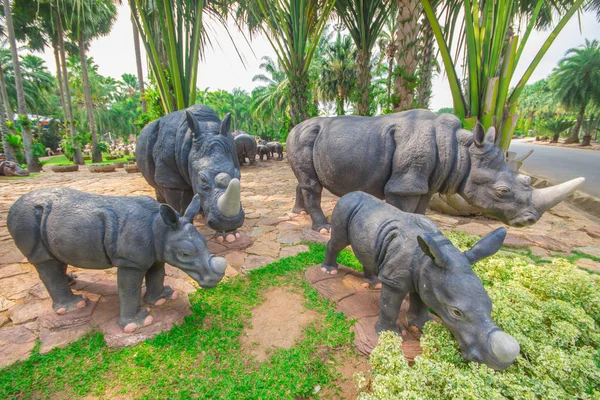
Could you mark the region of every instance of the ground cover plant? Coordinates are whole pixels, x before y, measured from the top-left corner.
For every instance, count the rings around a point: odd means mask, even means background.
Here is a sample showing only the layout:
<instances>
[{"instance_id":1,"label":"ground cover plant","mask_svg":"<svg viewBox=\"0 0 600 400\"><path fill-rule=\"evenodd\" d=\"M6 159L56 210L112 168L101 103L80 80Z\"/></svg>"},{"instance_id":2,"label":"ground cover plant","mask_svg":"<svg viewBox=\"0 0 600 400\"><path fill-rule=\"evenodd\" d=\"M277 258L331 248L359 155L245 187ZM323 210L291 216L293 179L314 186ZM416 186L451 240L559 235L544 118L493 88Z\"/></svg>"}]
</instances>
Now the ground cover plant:
<instances>
[{"instance_id":1,"label":"ground cover plant","mask_svg":"<svg viewBox=\"0 0 600 400\"><path fill-rule=\"evenodd\" d=\"M73 163L67 159L68 158L64 155L55 156L44 161L44 165L72 165ZM117 159L113 159L109 160L105 156L103 160L107 165L117 162L128 162L131 156L125 156ZM92 164L92 159L88 160L85 160L85 164Z\"/></svg>"},{"instance_id":2,"label":"ground cover plant","mask_svg":"<svg viewBox=\"0 0 600 400\"><path fill-rule=\"evenodd\" d=\"M35 354L27 360L5 368L0 373L0 398L64 398L88 396L112 397L120 395L130 398L289 398L312 397L316 387L327 388L337 378L334 355L352 352L351 322L335 310L334 306L321 298L303 279L303 273L306 268L321 262L324 256L325 246L312 244L309 252L277 261L262 269L250 272L246 277L239 276L223 283L210 290L200 290L191 296L192 314L182 325L137 346L121 349L107 348L100 333L91 335L62 349L55 350L45 355ZM322 318L307 327L302 341L290 349L275 350L268 361L261 364L243 351L239 339L250 318L252 309L263 301L265 290L274 286L283 286L304 295L306 307L321 314ZM340 260L343 264L360 267L351 252L344 252Z\"/></svg>"},{"instance_id":3,"label":"ground cover plant","mask_svg":"<svg viewBox=\"0 0 600 400\"><path fill-rule=\"evenodd\" d=\"M428 323L421 339L423 354L416 359L411 368L401 354L398 335L387 333L382 337L370 360L374 380L368 382L364 377L360 379L363 388L362 399L389 399L408 398L431 399L447 398L466 399L533 399L600 398L600 285L599 277L579 269L564 258L556 258L550 263L541 260L535 264L525 256L503 253L477 263L474 270L484 283L494 305L492 315L498 326L520 342L521 352L514 365L503 372L496 372L483 365L465 362L461 357L459 347L447 329L439 324ZM464 250L474 244L474 239L465 234L449 234L453 243ZM572 257L581 257L580 253Z\"/></svg>"}]
</instances>

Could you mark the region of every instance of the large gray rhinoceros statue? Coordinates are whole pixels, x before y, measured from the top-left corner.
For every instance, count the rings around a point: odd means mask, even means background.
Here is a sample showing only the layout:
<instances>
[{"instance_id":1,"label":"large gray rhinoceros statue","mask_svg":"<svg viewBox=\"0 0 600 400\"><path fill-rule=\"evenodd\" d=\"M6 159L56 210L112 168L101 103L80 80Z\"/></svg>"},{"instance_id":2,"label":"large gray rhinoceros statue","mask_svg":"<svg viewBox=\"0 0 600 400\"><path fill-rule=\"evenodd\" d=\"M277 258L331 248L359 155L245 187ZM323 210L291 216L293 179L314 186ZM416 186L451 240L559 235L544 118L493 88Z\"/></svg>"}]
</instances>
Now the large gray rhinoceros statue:
<instances>
[{"instance_id":1,"label":"large gray rhinoceros statue","mask_svg":"<svg viewBox=\"0 0 600 400\"><path fill-rule=\"evenodd\" d=\"M433 193L459 194L470 204L486 214L512 226L520 227L534 224L543 213L563 200L583 184L585 178L578 178L553 187L535 190L530 187L530 177L513 172L505 160L501 150L494 145L495 131L491 128L486 134L480 126L472 133L462 128L459 119L449 114L438 115L428 110L412 110L393 114L375 117L346 116L313 118L299 124L290 132L287 142L288 157L298 182L294 212L307 211L311 216L314 229L318 231L331 228L320 206L322 188L326 188L338 197L353 191L363 191L386 201L403 211L423 214Z\"/></svg>"},{"instance_id":2,"label":"large gray rhinoceros statue","mask_svg":"<svg viewBox=\"0 0 600 400\"><path fill-rule=\"evenodd\" d=\"M106 269L117 266L117 282L120 306L120 323L126 333L131 333L140 327L150 325L153 319L144 306L140 306L143 279L147 285L144 301L157 305L176 298L176 293L168 286L164 285L165 263L181 269L205 288L215 287L223 277L228 263L224 258L216 257L209 253L204 236L197 231L192 222L201 205L199 196L195 196L183 216L166 204L161 204L147 196L125 197L93 195L62 187L35 190L21 197L12 205L7 218L7 227L18 248L35 267L53 302L53 309L59 315L87 306L82 295L76 295L70 290L66 268L67 264L85 269Z\"/></svg>"},{"instance_id":3,"label":"large gray rhinoceros statue","mask_svg":"<svg viewBox=\"0 0 600 400\"><path fill-rule=\"evenodd\" d=\"M167 203L179 212L184 213L194 194L199 194L202 202L201 212L205 217L208 225L217 232L217 240L234 241L239 235L235 230L243 225L244 215L240 199L240 170L234 141L229 131L230 125L230 114L226 115L222 122L212 109L203 105L195 105L187 109L174 112L150 123L143 129L137 141L136 152L137 163L142 174L151 186L155 188L157 199L163 203Z\"/></svg>"},{"instance_id":4,"label":"large gray rhinoceros statue","mask_svg":"<svg viewBox=\"0 0 600 400\"><path fill-rule=\"evenodd\" d=\"M411 296L407 316L409 325L421 329L430 318L427 311L431 308L458 341L464 358L485 364L500 371L511 365L520 352L519 342L501 330L491 319L492 303L481 281L470 268L472 264L497 252L502 245L506 235L506 228L499 228L484 237L469 250L462 252L453 246L430 219L421 215L406 213L368 194L361 192L353 192L342 197L333 209L331 238L327 245L326 257L322 265L323 270L332 274L338 273L336 259L339 252L349 245L363 266L365 277L375 284L381 284L380 313L376 326L377 333L386 330L397 331L397 321L403 299L407 295Z\"/></svg>"}]
</instances>

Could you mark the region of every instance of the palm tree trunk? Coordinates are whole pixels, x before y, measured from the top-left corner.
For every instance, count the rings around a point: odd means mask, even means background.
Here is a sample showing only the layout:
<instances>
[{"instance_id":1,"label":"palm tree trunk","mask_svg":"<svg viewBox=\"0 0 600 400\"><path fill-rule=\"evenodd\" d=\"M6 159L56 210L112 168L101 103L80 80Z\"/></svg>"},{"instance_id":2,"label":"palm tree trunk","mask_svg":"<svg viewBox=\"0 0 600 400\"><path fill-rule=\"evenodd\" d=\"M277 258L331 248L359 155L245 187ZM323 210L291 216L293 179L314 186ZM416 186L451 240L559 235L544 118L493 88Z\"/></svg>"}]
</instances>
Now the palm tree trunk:
<instances>
[{"instance_id":1,"label":"palm tree trunk","mask_svg":"<svg viewBox=\"0 0 600 400\"><path fill-rule=\"evenodd\" d=\"M552 139L550 143L558 143L559 138L560 136L560 132L555 132Z\"/></svg>"},{"instance_id":2,"label":"palm tree trunk","mask_svg":"<svg viewBox=\"0 0 600 400\"><path fill-rule=\"evenodd\" d=\"M566 144L579 143L579 134L585 113L586 105L584 104L580 109L576 122L573 128L569 137L565 142Z\"/></svg>"},{"instance_id":3,"label":"palm tree trunk","mask_svg":"<svg viewBox=\"0 0 600 400\"><path fill-rule=\"evenodd\" d=\"M345 100L344 96L343 91L340 87L338 90L338 95L336 98L336 113L338 116L343 115L345 115L344 104Z\"/></svg>"},{"instance_id":4,"label":"palm tree trunk","mask_svg":"<svg viewBox=\"0 0 600 400\"><path fill-rule=\"evenodd\" d=\"M13 64L18 106L18 111L24 123L21 127L21 131L23 142L25 155L27 163L27 169L31 172L39 172L41 168L38 161L34 156L32 151L33 139L32 133L29 124L28 116L21 73L17 47L9 0L4 0L4 6L6 27L11 50Z\"/></svg>"},{"instance_id":5,"label":"palm tree trunk","mask_svg":"<svg viewBox=\"0 0 600 400\"><path fill-rule=\"evenodd\" d=\"M139 90L141 97L141 101L142 113L146 113L147 111L146 101L144 95L144 85L142 65L139 32L136 24L134 20L133 21L133 15L131 16L132 22L133 34L134 42L134 46L136 61L137 71Z\"/></svg>"},{"instance_id":6,"label":"palm tree trunk","mask_svg":"<svg viewBox=\"0 0 600 400\"><path fill-rule=\"evenodd\" d=\"M427 19L426 18L423 23L422 36L421 68L420 84L417 89L417 104L422 108L429 108L431 97L431 93L434 65L435 61L434 56L434 44L435 38L432 28Z\"/></svg>"},{"instance_id":7,"label":"palm tree trunk","mask_svg":"<svg viewBox=\"0 0 600 400\"><path fill-rule=\"evenodd\" d=\"M387 111L391 111L393 102L392 97L392 80L394 64L394 60L397 49L397 44L390 40L386 48L386 55L388 62L388 70L386 86L386 96L387 102L386 107Z\"/></svg>"},{"instance_id":8,"label":"palm tree trunk","mask_svg":"<svg viewBox=\"0 0 600 400\"><path fill-rule=\"evenodd\" d=\"M357 87L359 98L356 107L356 114L366 116L370 116L370 95L371 73L370 67L371 55L370 50L362 49L357 51L357 65L358 69L357 74Z\"/></svg>"},{"instance_id":9,"label":"palm tree trunk","mask_svg":"<svg viewBox=\"0 0 600 400\"><path fill-rule=\"evenodd\" d=\"M84 40L82 34L80 34L78 40L78 44L81 62L82 72L82 77L84 88L85 101L88 123L91 135L92 147L92 163L102 163L102 154L98 150L98 139L94 117L93 103L92 100L87 67L87 59Z\"/></svg>"},{"instance_id":10,"label":"palm tree trunk","mask_svg":"<svg viewBox=\"0 0 600 400\"><path fill-rule=\"evenodd\" d=\"M15 162L17 161L14 150L11 145L7 142L6 137L10 132L6 123L6 116L4 110L4 103L2 97L0 97L0 133L2 140L2 144L5 156L7 160Z\"/></svg>"},{"instance_id":11,"label":"palm tree trunk","mask_svg":"<svg viewBox=\"0 0 600 400\"><path fill-rule=\"evenodd\" d=\"M418 64L417 47L419 28L419 18L421 14L420 0L398 0L398 37L397 66L398 70L394 84L396 93L393 104L395 111L400 111L413 108L414 89L414 85L417 80L416 72Z\"/></svg>"},{"instance_id":12,"label":"palm tree trunk","mask_svg":"<svg viewBox=\"0 0 600 400\"><path fill-rule=\"evenodd\" d=\"M57 41L53 39L52 44L55 59L57 79L57 84L59 93L60 101L61 108L63 112L63 124L67 116L67 112L66 108L65 97L63 87L62 68L61 70L59 51Z\"/></svg>"},{"instance_id":13,"label":"palm tree trunk","mask_svg":"<svg viewBox=\"0 0 600 400\"><path fill-rule=\"evenodd\" d=\"M290 120L291 124L290 129L301 122L302 122L308 118L307 107L308 109L308 100L307 96L308 86L308 79L306 75L300 75L296 74L290 78Z\"/></svg>"},{"instance_id":14,"label":"palm tree trunk","mask_svg":"<svg viewBox=\"0 0 600 400\"><path fill-rule=\"evenodd\" d=\"M0 87L1 95L5 110L6 115L6 119L11 122L14 122L14 115L11 106L10 106L6 83L4 79L4 74L2 65L0 63Z\"/></svg>"},{"instance_id":15,"label":"palm tree trunk","mask_svg":"<svg viewBox=\"0 0 600 400\"><path fill-rule=\"evenodd\" d=\"M64 33L60 16L57 16L58 37L58 41L60 56L62 70L63 86L65 97L65 102L67 113L66 118L68 121L68 129L67 131L73 147L73 163L77 165L84 165L85 163L80 146L75 140L76 133L70 88L68 80L68 73L66 61L66 53L64 45Z\"/></svg>"}]
</instances>

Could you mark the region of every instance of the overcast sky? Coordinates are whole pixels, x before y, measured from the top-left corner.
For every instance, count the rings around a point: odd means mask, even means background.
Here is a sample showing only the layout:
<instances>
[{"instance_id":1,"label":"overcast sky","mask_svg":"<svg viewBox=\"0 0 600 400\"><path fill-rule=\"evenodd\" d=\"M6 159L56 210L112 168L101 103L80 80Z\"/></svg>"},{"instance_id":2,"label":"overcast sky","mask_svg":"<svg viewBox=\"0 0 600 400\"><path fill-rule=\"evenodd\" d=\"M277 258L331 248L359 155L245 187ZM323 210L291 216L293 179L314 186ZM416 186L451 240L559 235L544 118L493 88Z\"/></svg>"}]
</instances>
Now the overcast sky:
<instances>
[{"instance_id":1,"label":"overcast sky","mask_svg":"<svg viewBox=\"0 0 600 400\"><path fill-rule=\"evenodd\" d=\"M229 30L237 47L245 61L245 66L241 61L224 27L218 26L210 27L211 37L216 38L214 47L206 50L205 58L199 65L198 81L197 88L223 89L230 91L234 88L242 88L249 92L258 84L252 82L252 77L261 72L259 67L262 56L267 55L276 58L267 40L261 36L256 37L249 47L244 36L232 25ZM119 7L118 18L110 34L95 41L92 45L89 53L98 65L101 74L118 78L124 73L136 74L135 57L133 49L133 39L128 5ZM531 83L548 76L568 49L583 44L585 39L600 39L600 25L592 13L583 13L580 20L575 17L567 24L546 55L529 81ZM534 32L531 36L515 75L515 80L519 79L548 35L548 32ZM434 79L431 109L436 110L443 107L452 106L452 99L446 78L441 75ZM42 57L46 60L50 70L55 74L55 64L52 51L48 50Z\"/></svg>"}]
</instances>

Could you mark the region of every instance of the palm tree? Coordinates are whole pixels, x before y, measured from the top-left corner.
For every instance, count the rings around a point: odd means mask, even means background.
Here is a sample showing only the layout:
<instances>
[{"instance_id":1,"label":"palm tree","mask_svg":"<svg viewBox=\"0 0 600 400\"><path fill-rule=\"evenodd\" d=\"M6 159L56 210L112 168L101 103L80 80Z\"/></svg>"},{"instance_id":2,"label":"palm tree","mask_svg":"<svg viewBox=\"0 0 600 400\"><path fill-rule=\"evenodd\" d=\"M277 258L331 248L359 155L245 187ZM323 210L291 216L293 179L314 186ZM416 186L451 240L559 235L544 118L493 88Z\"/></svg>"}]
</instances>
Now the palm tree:
<instances>
[{"instance_id":1,"label":"palm tree","mask_svg":"<svg viewBox=\"0 0 600 400\"><path fill-rule=\"evenodd\" d=\"M552 138L551 143L557 143L561 133L573 126L574 121L564 116L557 116L552 119L547 119L540 122L540 126L543 130L552 134Z\"/></svg>"},{"instance_id":2,"label":"palm tree","mask_svg":"<svg viewBox=\"0 0 600 400\"><path fill-rule=\"evenodd\" d=\"M437 62L435 56L435 37L431 25L426 18L423 19L420 37L420 48L418 73L419 79L419 84L416 90L416 104L421 108L429 108L432 94L431 92L433 76L437 68Z\"/></svg>"},{"instance_id":3,"label":"palm tree","mask_svg":"<svg viewBox=\"0 0 600 400\"><path fill-rule=\"evenodd\" d=\"M357 75L356 64L356 49L350 36L342 36L338 31L335 42L328 44L323 54L320 66L320 73L317 85L319 96L322 100L328 102L335 101L337 115L345 115L345 111L344 106L351 92L354 88Z\"/></svg>"},{"instance_id":4,"label":"palm tree","mask_svg":"<svg viewBox=\"0 0 600 400\"><path fill-rule=\"evenodd\" d=\"M94 116L94 112L90 87L89 77L87 67L87 50L91 41L95 38L108 34L116 18L117 13L116 8L111 0L84 1L78 0L70 0L74 2L72 7L76 14L73 16L70 36L77 45L79 52L87 113L87 120L92 142L92 162L97 163L102 161L102 155L98 148L98 138Z\"/></svg>"},{"instance_id":5,"label":"palm tree","mask_svg":"<svg viewBox=\"0 0 600 400\"><path fill-rule=\"evenodd\" d=\"M392 1L390 11L385 26L381 31L379 41L380 55L381 59L385 55L387 62L386 70L387 76L385 85L386 87L386 97L382 107L385 112L392 112L392 82L396 53L398 49L398 44L397 33L398 35L397 22L398 24L396 3Z\"/></svg>"},{"instance_id":6,"label":"palm tree","mask_svg":"<svg viewBox=\"0 0 600 400\"><path fill-rule=\"evenodd\" d=\"M245 19L251 32L262 29L274 50L279 62L287 77L290 94L290 102L289 113L292 127L308 118L309 68L321 36L334 5L334 0L255 0L255 2L239 1L238 18Z\"/></svg>"},{"instance_id":7,"label":"palm tree","mask_svg":"<svg viewBox=\"0 0 600 400\"><path fill-rule=\"evenodd\" d=\"M591 114L589 118L582 123L582 129L584 133L582 140L581 146L587 146L591 145L592 134L594 134L597 138L597 134L600 123L600 114Z\"/></svg>"},{"instance_id":8,"label":"palm tree","mask_svg":"<svg viewBox=\"0 0 600 400\"><path fill-rule=\"evenodd\" d=\"M418 50L419 20L422 14L420 0L398 0L397 3L398 12L397 16L398 20L398 50L396 53L396 60L397 70L395 74L396 78L394 82L395 91L394 102L393 106L396 111L400 111L413 108L414 92L418 78L417 74L418 62Z\"/></svg>"},{"instance_id":9,"label":"palm tree","mask_svg":"<svg viewBox=\"0 0 600 400\"><path fill-rule=\"evenodd\" d=\"M578 143L580 129L585 117L586 108L591 104L600 105L600 42L596 40L590 41L586 39L585 44L579 47L569 49L564 58L560 60L550 79L550 86L553 91L555 98L569 110L577 110L578 114L577 121L571 132L570 136L565 143Z\"/></svg>"},{"instance_id":10,"label":"palm tree","mask_svg":"<svg viewBox=\"0 0 600 400\"><path fill-rule=\"evenodd\" d=\"M32 151L33 139L28 118L27 107L26 105L17 46L16 41L11 9L9 0L3 0L6 28L11 50L14 72L19 116L21 123L21 131L28 170L31 172L39 172L41 168L38 161L34 156Z\"/></svg>"},{"instance_id":11,"label":"palm tree","mask_svg":"<svg viewBox=\"0 0 600 400\"><path fill-rule=\"evenodd\" d=\"M132 12L131 18L134 42L134 48L136 60L136 64L138 84L138 89L140 93L142 112L145 113L147 112L146 101L144 97L144 84L143 75L141 54L139 32L135 21L135 17Z\"/></svg>"},{"instance_id":12,"label":"palm tree","mask_svg":"<svg viewBox=\"0 0 600 400\"><path fill-rule=\"evenodd\" d=\"M356 112L360 115L369 115L372 51L385 24L390 11L390 1L382 0L337 0L335 6L336 12L341 18L355 43L357 50L357 86L359 98L356 107Z\"/></svg>"}]
</instances>

